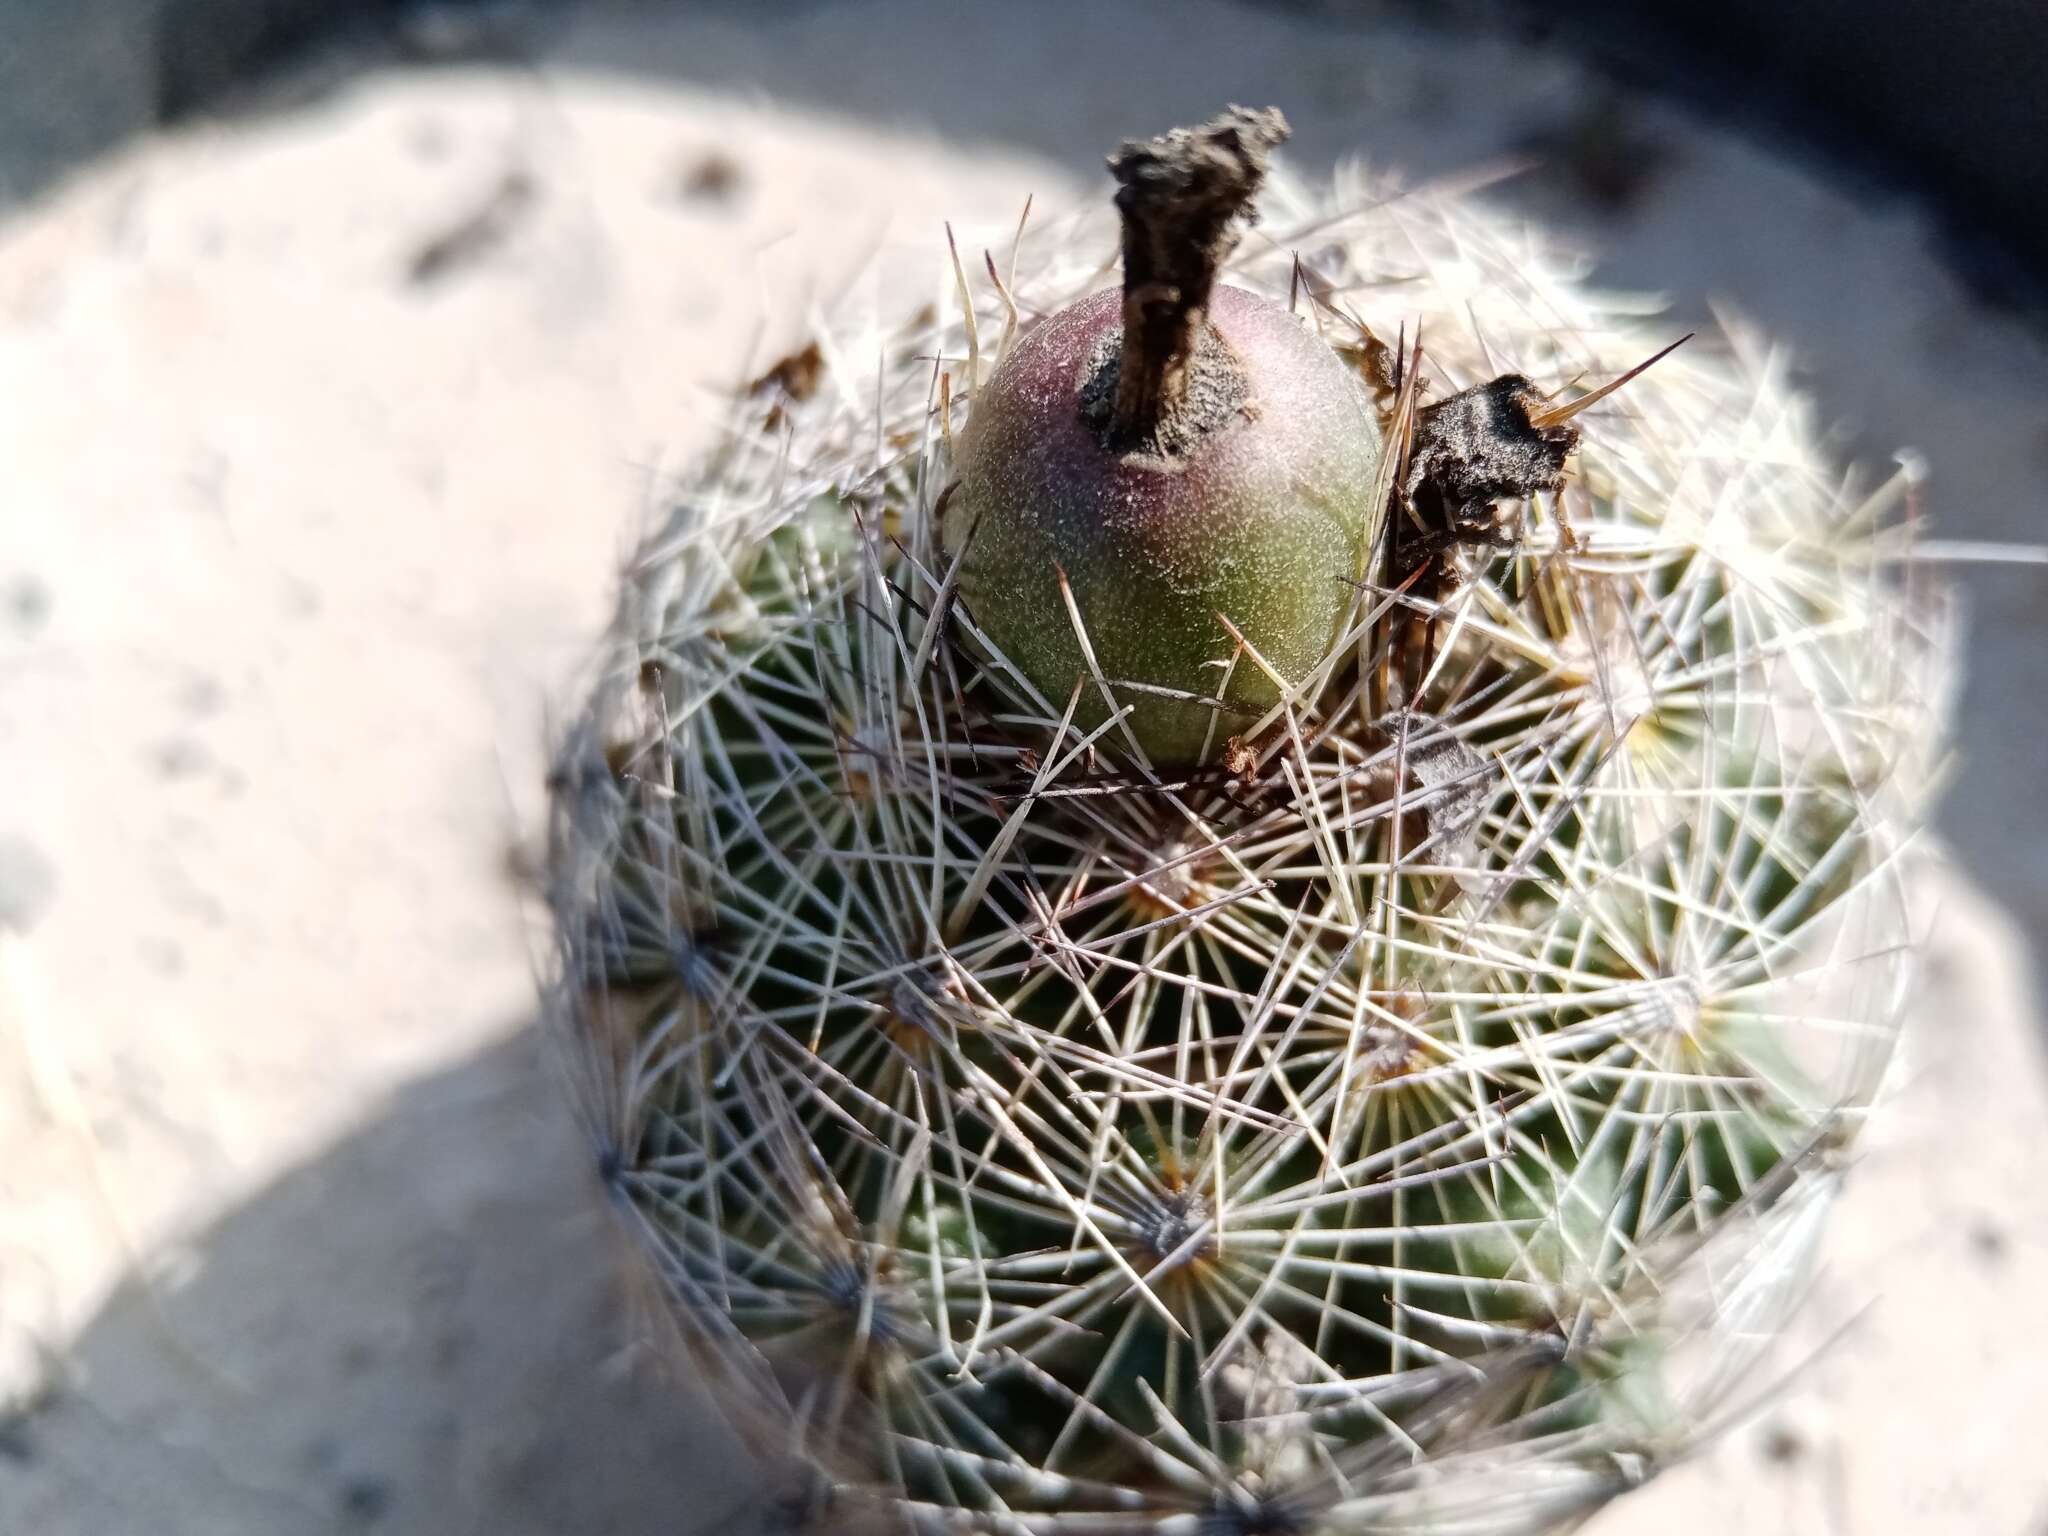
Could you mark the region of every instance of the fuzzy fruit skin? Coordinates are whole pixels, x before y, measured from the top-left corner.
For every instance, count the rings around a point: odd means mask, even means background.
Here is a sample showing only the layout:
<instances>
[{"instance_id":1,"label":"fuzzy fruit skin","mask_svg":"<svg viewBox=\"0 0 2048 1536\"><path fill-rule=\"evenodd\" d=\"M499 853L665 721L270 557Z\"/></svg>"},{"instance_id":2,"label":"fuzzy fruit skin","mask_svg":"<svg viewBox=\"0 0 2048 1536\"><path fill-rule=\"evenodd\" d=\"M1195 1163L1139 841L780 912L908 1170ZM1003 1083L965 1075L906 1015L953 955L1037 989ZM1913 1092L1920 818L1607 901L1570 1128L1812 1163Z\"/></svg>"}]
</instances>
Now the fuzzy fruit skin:
<instances>
[{"instance_id":1,"label":"fuzzy fruit skin","mask_svg":"<svg viewBox=\"0 0 2048 1536\"><path fill-rule=\"evenodd\" d=\"M1079 408L1079 392L1104 333L1121 326L1121 293L1103 290L1045 319L1024 335L982 388L966 431L943 532L949 554L966 547L957 589L976 622L1059 711L1088 669L1057 583L1063 568L1103 676L1217 697L1235 644L1215 615L1226 614L1275 671L1293 684L1322 661L1348 608L1383 519L1372 493L1382 444L1371 405L1345 363L1287 309L1241 289L1217 286L1208 323L1241 363L1250 404L1177 461L1107 451ZM1188 765L1216 758L1224 742L1277 701L1280 691L1249 658L1242 658L1221 695L1230 711L1129 691L1131 729L1154 765ZM1075 723L1090 729L1109 715L1092 681L1084 687Z\"/></svg>"}]
</instances>

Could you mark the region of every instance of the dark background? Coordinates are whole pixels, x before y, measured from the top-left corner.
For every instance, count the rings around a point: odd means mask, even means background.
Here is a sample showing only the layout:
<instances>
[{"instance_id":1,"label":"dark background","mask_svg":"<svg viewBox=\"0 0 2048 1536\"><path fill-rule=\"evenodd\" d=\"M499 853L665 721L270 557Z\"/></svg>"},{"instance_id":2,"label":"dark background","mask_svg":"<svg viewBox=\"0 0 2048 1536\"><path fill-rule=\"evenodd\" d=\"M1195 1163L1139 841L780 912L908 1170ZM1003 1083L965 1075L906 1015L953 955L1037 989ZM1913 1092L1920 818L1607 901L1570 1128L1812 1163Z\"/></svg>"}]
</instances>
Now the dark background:
<instances>
[{"instance_id":1,"label":"dark background","mask_svg":"<svg viewBox=\"0 0 2048 1536\"><path fill-rule=\"evenodd\" d=\"M1560 44L1597 62L1623 84L1652 95L1677 98L1778 144L1797 143L1830 161L1834 174L1916 194L1940 220L1956 267L1983 297L2040 311L2048 273L2048 111L2042 108L2042 71L2048 67L2048 6L2033 0L1725 0L1712 4L1641 4L1634 0L1390 0L1272 0L1342 21L1396 12L1434 24L1502 27ZM207 109L239 82L342 28L382 38L394 49L509 49L575 0L0 0L0 205L31 194L70 164L127 135ZM806 0L759 0L747 10L801 10Z\"/></svg>"}]
</instances>

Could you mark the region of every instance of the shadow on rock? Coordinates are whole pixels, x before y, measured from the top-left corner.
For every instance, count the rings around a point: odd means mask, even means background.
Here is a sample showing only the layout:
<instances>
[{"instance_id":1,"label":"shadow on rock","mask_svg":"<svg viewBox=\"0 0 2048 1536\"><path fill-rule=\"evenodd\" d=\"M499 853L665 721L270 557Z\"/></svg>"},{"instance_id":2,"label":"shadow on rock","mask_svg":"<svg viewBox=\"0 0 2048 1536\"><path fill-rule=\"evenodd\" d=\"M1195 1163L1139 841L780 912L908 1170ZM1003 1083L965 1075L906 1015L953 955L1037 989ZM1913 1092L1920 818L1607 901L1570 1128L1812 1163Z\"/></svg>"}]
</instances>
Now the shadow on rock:
<instances>
[{"instance_id":1,"label":"shadow on rock","mask_svg":"<svg viewBox=\"0 0 2048 1536\"><path fill-rule=\"evenodd\" d=\"M0 1531L66 1536L149 1530L157 1536L239 1536L366 1531L445 1536L676 1536L749 1531L756 1523L750 1466L716 1416L657 1370L620 1349L627 1332L619 1247L543 1043L529 1030L453 1069L403 1088L384 1115L270 1186L219 1223L151 1286L125 1285L76 1343L49 1398L0 1432Z\"/></svg>"}]
</instances>

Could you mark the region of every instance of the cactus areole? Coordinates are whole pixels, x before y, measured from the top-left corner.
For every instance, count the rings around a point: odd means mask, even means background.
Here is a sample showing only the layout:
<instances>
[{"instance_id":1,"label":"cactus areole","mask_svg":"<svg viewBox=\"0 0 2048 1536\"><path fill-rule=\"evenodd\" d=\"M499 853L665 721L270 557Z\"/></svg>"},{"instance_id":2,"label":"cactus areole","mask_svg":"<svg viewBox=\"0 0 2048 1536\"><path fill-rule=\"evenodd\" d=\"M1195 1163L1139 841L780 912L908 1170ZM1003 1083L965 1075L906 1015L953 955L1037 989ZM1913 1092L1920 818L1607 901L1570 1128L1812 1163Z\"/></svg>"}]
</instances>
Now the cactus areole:
<instances>
[{"instance_id":1,"label":"cactus areole","mask_svg":"<svg viewBox=\"0 0 2048 1536\"><path fill-rule=\"evenodd\" d=\"M1125 146L1110 160L1123 224L1124 287L1090 295L1030 328L975 397L945 515L945 545L959 561L958 595L995 650L1059 713L1073 703L1075 723L1088 730L1126 711L1101 737L1114 751L1135 745L1154 766L1215 762L1231 738L1248 732L1322 663L1355 599L1386 505L1376 486L1381 436L1369 399L1349 368L1306 322L1270 300L1214 280L1286 125L1279 112L1233 109L1203 127Z\"/></svg>"}]
</instances>

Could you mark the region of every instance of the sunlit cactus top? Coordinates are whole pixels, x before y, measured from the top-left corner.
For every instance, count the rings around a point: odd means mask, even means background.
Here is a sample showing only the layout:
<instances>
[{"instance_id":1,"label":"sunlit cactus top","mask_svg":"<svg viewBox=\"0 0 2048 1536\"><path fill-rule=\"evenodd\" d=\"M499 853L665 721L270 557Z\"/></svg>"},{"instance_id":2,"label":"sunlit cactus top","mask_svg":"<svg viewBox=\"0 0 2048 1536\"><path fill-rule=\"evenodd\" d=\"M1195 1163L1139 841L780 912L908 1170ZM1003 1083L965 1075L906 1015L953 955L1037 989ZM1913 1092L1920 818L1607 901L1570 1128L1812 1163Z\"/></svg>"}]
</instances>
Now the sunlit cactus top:
<instances>
[{"instance_id":1,"label":"sunlit cactus top","mask_svg":"<svg viewBox=\"0 0 2048 1536\"><path fill-rule=\"evenodd\" d=\"M1261 658L1273 690L1232 751L1192 767L1154 764L1119 729L1142 690L1084 715L1077 690L1031 686L964 592L942 505L993 369L1101 275L1113 225L1034 226L958 271L974 308L892 333L822 336L825 384L751 396L633 559L605 673L558 763L553 894L564 958L555 998L596 1160L642 1256L664 1328L745 1429L819 1469L816 1529L847 1530L859 1510L922 1529L1228 1536L1541 1530L1568 1523L1692 1446L1752 1370L1887 1064L1912 956L1900 867L1938 744L1940 636L1902 571L1910 547L1901 480L1866 486L1826 461L1769 351L1703 336L1557 430L1541 424L1673 339L1667 327L1578 287L1539 238L1452 197L1380 189L1352 170L1311 194L1278 177L1225 276L1347 364L1388 447L1375 489L1393 511L1313 657ZM1465 499L1407 473L1428 406L1508 375L1522 423L1552 433L1560 489Z\"/></svg>"}]
</instances>

